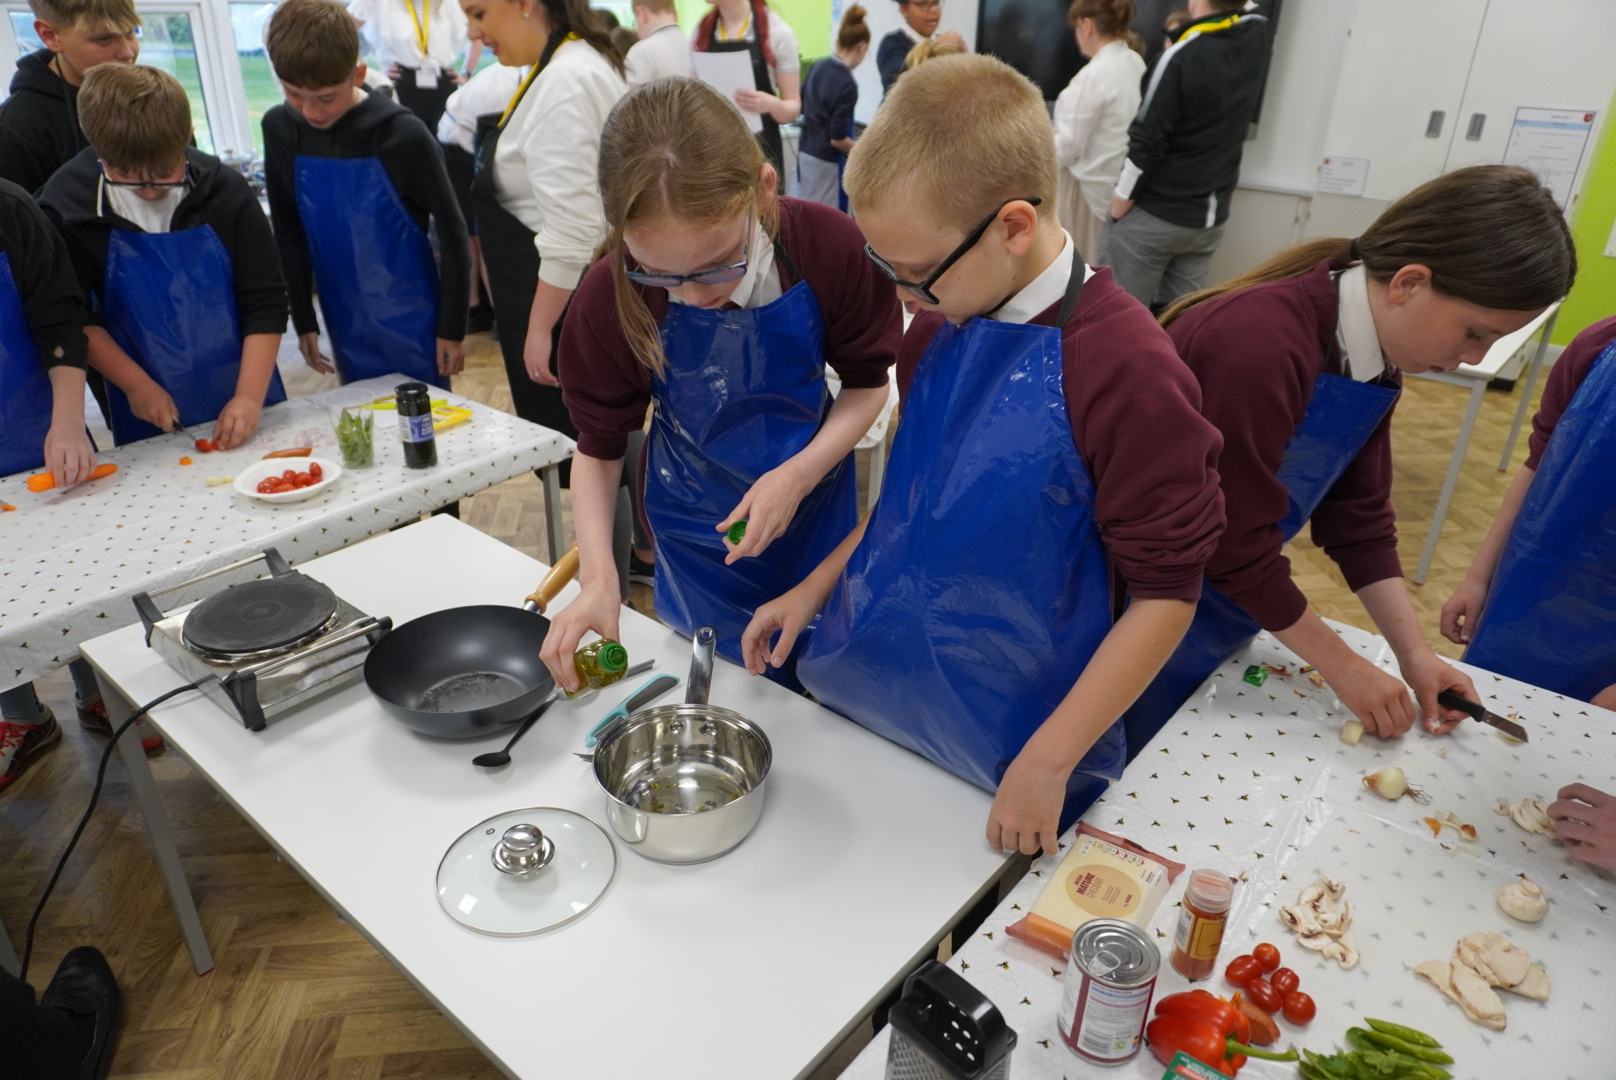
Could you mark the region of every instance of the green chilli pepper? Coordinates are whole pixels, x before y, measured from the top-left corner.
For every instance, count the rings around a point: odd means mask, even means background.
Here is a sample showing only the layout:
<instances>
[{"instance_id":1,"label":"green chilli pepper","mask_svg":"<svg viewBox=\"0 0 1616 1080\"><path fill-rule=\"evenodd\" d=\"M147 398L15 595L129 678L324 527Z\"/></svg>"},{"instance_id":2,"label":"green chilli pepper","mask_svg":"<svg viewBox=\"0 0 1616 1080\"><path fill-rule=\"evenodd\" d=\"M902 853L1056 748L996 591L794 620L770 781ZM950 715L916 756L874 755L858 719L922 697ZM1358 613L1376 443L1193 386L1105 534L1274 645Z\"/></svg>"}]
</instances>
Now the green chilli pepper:
<instances>
[{"instance_id":1,"label":"green chilli pepper","mask_svg":"<svg viewBox=\"0 0 1616 1080\"><path fill-rule=\"evenodd\" d=\"M1413 1028L1391 1022L1365 1017L1365 1022L1375 1031L1401 1039L1413 1045L1440 1049L1443 1045L1432 1036Z\"/></svg>"}]
</instances>

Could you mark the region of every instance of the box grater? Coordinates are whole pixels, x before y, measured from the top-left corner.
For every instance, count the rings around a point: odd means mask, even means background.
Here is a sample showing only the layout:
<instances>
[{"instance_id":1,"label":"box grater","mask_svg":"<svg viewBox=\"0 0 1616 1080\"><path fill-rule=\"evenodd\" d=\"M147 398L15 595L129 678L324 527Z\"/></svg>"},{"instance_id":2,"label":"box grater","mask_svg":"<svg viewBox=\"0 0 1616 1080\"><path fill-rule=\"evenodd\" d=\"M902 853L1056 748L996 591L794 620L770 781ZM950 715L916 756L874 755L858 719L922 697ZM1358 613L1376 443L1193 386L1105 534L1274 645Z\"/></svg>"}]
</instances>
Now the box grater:
<instances>
[{"instance_id":1,"label":"box grater","mask_svg":"<svg viewBox=\"0 0 1616 1080\"><path fill-rule=\"evenodd\" d=\"M968 981L942 964L931 959L906 980L902 996L890 1012L891 1033L885 1080L1008 1080L1016 1033L1007 1026L1000 1011Z\"/></svg>"}]
</instances>

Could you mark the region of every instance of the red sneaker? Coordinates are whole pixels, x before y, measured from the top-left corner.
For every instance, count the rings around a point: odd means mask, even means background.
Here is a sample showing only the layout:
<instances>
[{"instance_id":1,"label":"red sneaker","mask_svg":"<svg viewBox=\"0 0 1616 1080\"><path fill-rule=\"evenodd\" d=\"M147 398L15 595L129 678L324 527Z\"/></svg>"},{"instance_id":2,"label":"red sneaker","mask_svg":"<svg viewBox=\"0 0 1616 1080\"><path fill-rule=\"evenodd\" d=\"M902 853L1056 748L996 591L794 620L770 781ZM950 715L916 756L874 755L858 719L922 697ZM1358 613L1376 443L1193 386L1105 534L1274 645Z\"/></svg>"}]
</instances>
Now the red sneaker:
<instances>
[{"instance_id":1,"label":"red sneaker","mask_svg":"<svg viewBox=\"0 0 1616 1080\"><path fill-rule=\"evenodd\" d=\"M102 697L98 694L89 699L77 702L77 710L81 726L92 733L110 738L113 729ZM162 750L165 744L163 738L141 717L134 725L134 733L140 738L143 749L149 755Z\"/></svg>"},{"instance_id":2,"label":"red sneaker","mask_svg":"<svg viewBox=\"0 0 1616 1080\"><path fill-rule=\"evenodd\" d=\"M0 792L20 777L40 754L60 742L62 733L52 711L47 706L44 713L35 723L26 725L0 719Z\"/></svg>"}]
</instances>

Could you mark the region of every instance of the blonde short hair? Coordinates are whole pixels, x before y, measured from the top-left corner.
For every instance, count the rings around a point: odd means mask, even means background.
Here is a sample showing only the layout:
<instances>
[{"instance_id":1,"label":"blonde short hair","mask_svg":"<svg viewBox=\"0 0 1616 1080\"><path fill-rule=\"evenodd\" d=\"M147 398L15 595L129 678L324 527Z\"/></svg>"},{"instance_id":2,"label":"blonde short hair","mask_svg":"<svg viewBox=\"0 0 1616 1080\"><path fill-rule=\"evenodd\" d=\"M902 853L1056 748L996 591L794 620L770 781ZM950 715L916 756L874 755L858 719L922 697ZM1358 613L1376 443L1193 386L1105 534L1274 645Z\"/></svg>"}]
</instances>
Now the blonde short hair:
<instances>
[{"instance_id":1,"label":"blonde short hair","mask_svg":"<svg viewBox=\"0 0 1616 1080\"><path fill-rule=\"evenodd\" d=\"M906 72L929 60L949 55L958 55L967 51L961 43L952 37L922 41L918 43L906 54L902 70Z\"/></svg>"},{"instance_id":2,"label":"blonde short hair","mask_svg":"<svg viewBox=\"0 0 1616 1080\"><path fill-rule=\"evenodd\" d=\"M81 30L107 28L120 32L127 32L141 26L141 20L134 7L133 0L28 0L34 16L58 29L76 29Z\"/></svg>"},{"instance_id":3,"label":"blonde short hair","mask_svg":"<svg viewBox=\"0 0 1616 1080\"><path fill-rule=\"evenodd\" d=\"M849 156L843 182L856 214L878 209L894 198L919 197L940 225L969 229L1007 199L1040 198L1039 216L1050 219L1055 213L1056 164L1051 123L1039 88L1014 69L992 56L969 54L930 60L901 76Z\"/></svg>"},{"instance_id":4,"label":"blonde short hair","mask_svg":"<svg viewBox=\"0 0 1616 1080\"><path fill-rule=\"evenodd\" d=\"M117 170L140 178L169 173L184 162L192 130L190 107L184 89L174 77L158 69L142 65L104 64L92 68L86 75L77 99L81 126L103 163Z\"/></svg>"}]
</instances>

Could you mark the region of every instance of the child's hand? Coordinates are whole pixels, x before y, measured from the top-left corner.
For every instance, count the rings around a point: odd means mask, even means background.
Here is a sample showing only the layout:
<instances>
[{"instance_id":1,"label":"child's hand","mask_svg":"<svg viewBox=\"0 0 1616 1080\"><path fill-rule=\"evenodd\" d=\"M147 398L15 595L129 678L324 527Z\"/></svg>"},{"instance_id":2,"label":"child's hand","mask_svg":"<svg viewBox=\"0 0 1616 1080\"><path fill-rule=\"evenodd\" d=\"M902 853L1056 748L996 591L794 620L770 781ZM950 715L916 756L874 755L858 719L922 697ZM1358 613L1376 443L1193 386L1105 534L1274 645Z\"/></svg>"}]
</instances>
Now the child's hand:
<instances>
[{"instance_id":1,"label":"child's hand","mask_svg":"<svg viewBox=\"0 0 1616 1080\"><path fill-rule=\"evenodd\" d=\"M1035 742L1030 742L1012 762L1000 784L991 809L986 831L988 841L995 851L1018 851L1024 854L1058 854L1058 824L1070 770L1061 768L1035 749Z\"/></svg>"},{"instance_id":2,"label":"child's hand","mask_svg":"<svg viewBox=\"0 0 1616 1080\"><path fill-rule=\"evenodd\" d=\"M1361 722L1368 733L1384 738L1401 737L1413 724L1416 714L1408 689L1403 682L1355 653L1342 667L1319 671L1346 708Z\"/></svg>"},{"instance_id":3,"label":"child's hand","mask_svg":"<svg viewBox=\"0 0 1616 1080\"><path fill-rule=\"evenodd\" d=\"M605 585L587 589L552 618L539 653L540 659L549 669L557 684L567 691L577 690L581 682L574 661L574 655L580 641L591 630L610 640L618 640L621 608L618 582L614 574Z\"/></svg>"},{"instance_id":4,"label":"child's hand","mask_svg":"<svg viewBox=\"0 0 1616 1080\"><path fill-rule=\"evenodd\" d=\"M1570 858L1616 871L1616 798L1580 783L1574 783L1559 790L1557 801L1549 805L1548 814L1555 822L1557 837L1568 842Z\"/></svg>"},{"instance_id":5,"label":"child's hand","mask_svg":"<svg viewBox=\"0 0 1616 1080\"><path fill-rule=\"evenodd\" d=\"M747 523L745 534L739 544L732 544L726 536L723 541L728 551L725 560L726 565L732 565L740 559L759 555L787 530L801 501L814 486L805 482L787 463L765 474L756 481L724 521L715 526L718 532L725 533L737 522L745 519Z\"/></svg>"},{"instance_id":6,"label":"child's hand","mask_svg":"<svg viewBox=\"0 0 1616 1080\"><path fill-rule=\"evenodd\" d=\"M313 370L322 374L331 374L335 371L332 360L321 352L319 346L319 332L312 332L298 335L298 341L299 349L307 365Z\"/></svg>"},{"instance_id":7,"label":"child's hand","mask_svg":"<svg viewBox=\"0 0 1616 1080\"><path fill-rule=\"evenodd\" d=\"M463 370L465 354L463 342L438 338L436 342L436 359L438 374L446 377L458 374Z\"/></svg>"},{"instance_id":8,"label":"child's hand","mask_svg":"<svg viewBox=\"0 0 1616 1080\"><path fill-rule=\"evenodd\" d=\"M1488 590L1487 582L1478 582L1467 576L1442 608L1440 616L1440 631L1447 639L1457 644L1468 644L1486 601Z\"/></svg>"},{"instance_id":9,"label":"child's hand","mask_svg":"<svg viewBox=\"0 0 1616 1080\"><path fill-rule=\"evenodd\" d=\"M159 428L165 432L172 432L179 423L179 412L171 396L156 382L149 379L145 385L133 391L126 391L131 410L136 417Z\"/></svg>"},{"instance_id":10,"label":"child's hand","mask_svg":"<svg viewBox=\"0 0 1616 1080\"><path fill-rule=\"evenodd\" d=\"M1481 697L1469 677L1447 663L1427 648L1422 654L1400 663L1402 675L1414 694L1426 730L1435 735L1448 734L1467 716L1460 711L1443 708L1437 697L1442 691L1451 690L1472 701L1479 701Z\"/></svg>"},{"instance_id":11,"label":"child's hand","mask_svg":"<svg viewBox=\"0 0 1616 1080\"><path fill-rule=\"evenodd\" d=\"M47 433L44 443L45 468L52 474L58 488L65 488L83 481L95 466L97 453L82 425L53 424Z\"/></svg>"},{"instance_id":12,"label":"child's hand","mask_svg":"<svg viewBox=\"0 0 1616 1080\"><path fill-rule=\"evenodd\" d=\"M763 675L767 666L779 667L785 663L802 631L817 614L823 605L823 600L813 594L806 582L778 598L759 607L742 635L743 662L752 675ZM770 641L777 631L780 637L771 649Z\"/></svg>"},{"instance_id":13,"label":"child's hand","mask_svg":"<svg viewBox=\"0 0 1616 1080\"><path fill-rule=\"evenodd\" d=\"M221 450L233 449L250 439L256 431L260 419L261 403L247 397L235 396L227 403L215 423L212 437Z\"/></svg>"}]
</instances>

